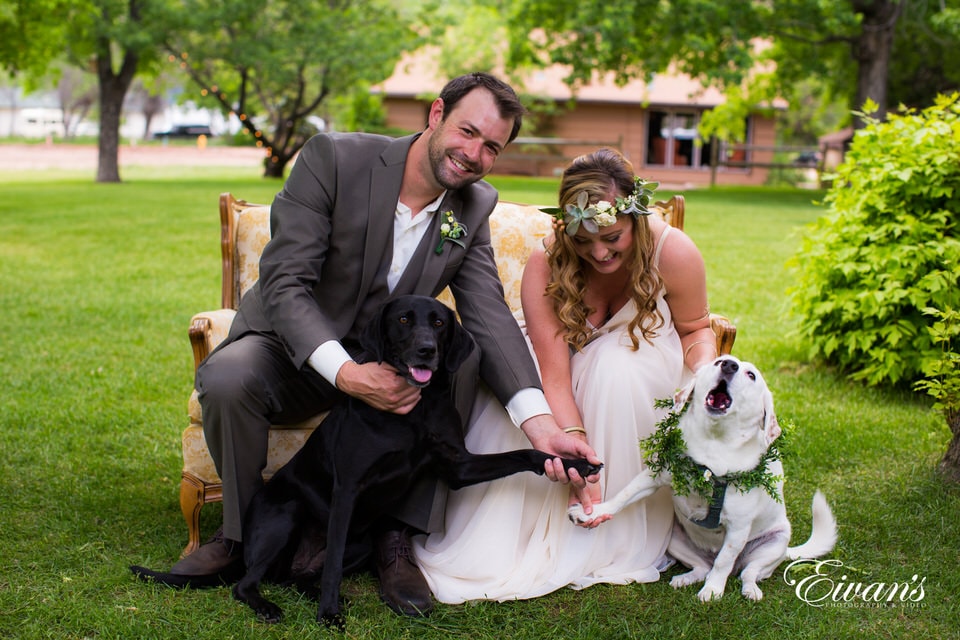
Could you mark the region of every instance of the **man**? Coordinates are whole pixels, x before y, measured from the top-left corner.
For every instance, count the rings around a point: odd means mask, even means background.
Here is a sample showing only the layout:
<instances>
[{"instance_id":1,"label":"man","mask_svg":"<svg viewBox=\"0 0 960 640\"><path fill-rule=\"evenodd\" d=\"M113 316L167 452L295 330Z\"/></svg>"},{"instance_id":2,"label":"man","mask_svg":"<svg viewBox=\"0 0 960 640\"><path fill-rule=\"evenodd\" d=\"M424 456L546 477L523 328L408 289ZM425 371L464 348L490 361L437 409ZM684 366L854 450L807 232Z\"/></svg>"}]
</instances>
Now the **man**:
<instances>
[{"instance_id":1,"label":"man","mask_svg":"<svg viewBox=\"0 0 960 640\"><path fill-rule=\"evenodd\" d=\"M261 257L259 281L244 297L227 339L202 363L195 378L204 417L205 437L223 483L223 528L216 538L173 566L170 572L190 576L215 574L241 560L242 515L262 481L269 425L298 422L331 406L346 393L382 410L406 414L418 403L421 394L386 364L354 362L359 334L377 307L391 296L411 293L435 296L449 284L464 324L480 346L479 374L510 411L535 447L560 456L599 459L585 443L563 432L551 416L525 341L505 302L493 257L487 220L497 201L497 192L481 179L490 172L499 153L516 137L524 110L512 88L486 73L473 73L451 80L431 106L425 131L399 140L365 134L321 134L308 141L271 210L272 237ZM442 513L431 489L411 498L405 510L386 519L377 539L375 552L383 600L398 613L421 615L432 610L431 594L409 551L410 532L435 530ZM574 471L568 479L557 459L544 465L551 480L585 485ZM451 215L464 231L456 243L444 240L440 227Z\"/></svg>"}]
</instances>

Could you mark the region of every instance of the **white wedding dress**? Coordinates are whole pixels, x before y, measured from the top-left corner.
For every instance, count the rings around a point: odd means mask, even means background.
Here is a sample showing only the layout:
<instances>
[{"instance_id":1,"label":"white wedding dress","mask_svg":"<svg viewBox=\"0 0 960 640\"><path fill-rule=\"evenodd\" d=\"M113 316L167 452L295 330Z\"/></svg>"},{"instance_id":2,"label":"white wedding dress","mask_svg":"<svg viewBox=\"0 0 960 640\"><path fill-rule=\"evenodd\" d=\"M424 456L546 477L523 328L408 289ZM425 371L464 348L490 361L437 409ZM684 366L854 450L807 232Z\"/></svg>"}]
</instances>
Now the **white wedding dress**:
<instances>
[{"instance_id":1,"label":"white wedding dress","mask_svg":"<svg viewBox=\"0 0 960 640\"><path fill-rule=\"evenodd\" d=\"M413 538L416 558L437 601L454 604L470 600L506 600L534 598L567 586L578 590L597 583L654 582L670 563L665 555L674 513L667 487L647 499L629 506L611 519L592 530L574 526L566 516L570 488L538 475L526 472L449 493L443 532ZM652 433L665 410L654 409L655 399L672 397L685 377L679 337L672 322L669 308L662 296L657 302L665 323L651 343L640 340L640 349L634 352L625 330L636 309L631 301L598 330L596 336L571 361L574 395L589 434L588 441L604 463L600 482L605 497L614 495L644 467L638 441ZM465 444L472 453L487 453L530 447L529 441L490 392L484 388L474 408ZM659 241L657 259L666 234Z\"/></svg>"}]
</instances>

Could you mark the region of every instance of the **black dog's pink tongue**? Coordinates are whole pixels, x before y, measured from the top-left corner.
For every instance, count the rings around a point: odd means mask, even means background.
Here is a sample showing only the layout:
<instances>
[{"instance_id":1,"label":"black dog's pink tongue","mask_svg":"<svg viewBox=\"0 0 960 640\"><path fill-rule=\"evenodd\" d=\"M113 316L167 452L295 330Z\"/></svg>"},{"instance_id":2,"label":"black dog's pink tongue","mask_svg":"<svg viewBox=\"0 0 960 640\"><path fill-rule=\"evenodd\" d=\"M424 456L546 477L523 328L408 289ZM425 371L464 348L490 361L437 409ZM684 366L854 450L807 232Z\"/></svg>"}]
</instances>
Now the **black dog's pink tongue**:
<instances>
[{"instance_id":1,"label":"black dog's pink tongue","mask_svg":"<svg viewBox=\"0 0 960 640\"><path fill-rule=\"evenodd\" d=\"M417 367L410 367L409 372L412 378L421 384L429 382L432 376L432 371L429 369Z\"/></svg>"}]
</instances>

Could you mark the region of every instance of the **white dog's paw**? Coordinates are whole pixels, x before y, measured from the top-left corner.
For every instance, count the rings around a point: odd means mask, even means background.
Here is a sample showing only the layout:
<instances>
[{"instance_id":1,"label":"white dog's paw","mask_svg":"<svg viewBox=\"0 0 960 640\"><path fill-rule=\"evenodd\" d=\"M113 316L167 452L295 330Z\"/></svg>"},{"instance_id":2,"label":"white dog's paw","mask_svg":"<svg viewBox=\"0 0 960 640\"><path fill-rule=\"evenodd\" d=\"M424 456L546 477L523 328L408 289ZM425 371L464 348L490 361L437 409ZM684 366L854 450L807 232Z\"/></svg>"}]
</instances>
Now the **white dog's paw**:
<instances>
[{"instance_id":1,"label":"white dog's paw","mask_svg":"<svg viewBox=\"0 0 960 640\"><path fill-rule=\"evenodd\" d=\"M591 524L591 528L612 518L614 514L608 509L604 508L604 504L602 503L593 507L592 513L586 514L581 504L577 503L568 507L568 517L574 524L583 525Z\"/></svg>"},{"instance_id":2,"label":"white dog's paw","mask_svg":"<svg viewBox=\"0 0 960 640\"><path fill-rule=\"evenodd\" d=\"M719 599L724 595L724 589L722 585L718 587L710 584L706 584L698 593L698 599L702 602L707 602Z\"/></svg>"},{"instance_id":3,"label":"white dog's paw","mask_svg":"<svg viewBox=\"0 0 960 640\"><path fill-rule=\"evenodd\" d=\"M570 520L576 524L583 524L592 520L592 516L587 516L585 513L581 504L577 503L568 507L568 516Z\"/></svg>"},{"instance_id":4,"label":"white dog's paw","mask_svg":"<svg viewBox=\"0 0 960 640\"><path fill-rule=\"evenodd\" d=\"M673 577L670 582L670 586L677 589L699 583L703 581L705 574L702 570L695 569L690 572L678 575Z\"/></svg>"},{"instance_id":5,"label":"white dog's paw","mask_svg":"<svg viewBox=\"0 0 960 640\"><path fill-rule=\"evenodd\" d=\"M755 581L751 583L743 583L741 592L743 596L754 601L760 601L763 597L763 593Z\"/></svg>"}]
</instances>

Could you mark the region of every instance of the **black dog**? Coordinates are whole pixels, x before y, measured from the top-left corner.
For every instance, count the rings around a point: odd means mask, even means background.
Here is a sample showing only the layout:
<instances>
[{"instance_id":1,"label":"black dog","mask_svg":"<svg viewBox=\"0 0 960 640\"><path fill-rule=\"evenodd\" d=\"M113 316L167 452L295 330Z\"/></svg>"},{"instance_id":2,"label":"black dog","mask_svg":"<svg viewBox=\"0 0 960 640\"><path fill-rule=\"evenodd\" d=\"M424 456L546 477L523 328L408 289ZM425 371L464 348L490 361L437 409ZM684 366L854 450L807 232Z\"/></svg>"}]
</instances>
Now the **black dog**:
<instances>
[{"instance_id":1,"label":"black dog","mask_svg":"<svg viewBox=\"0 0 960 640\"><path fill-rule=\"evenodd\" d=\"M475 348L473 340L448 307L427 296L401 296L385 303L360 340L370 359L390 364L412 384L422 388L421 401L406 416L379 411L352 397L337 405L296 455L255 495L244 518L244 561L247 571L233 589L234 597L248 604L264 621L279 622L282 609L262 596L258 586L265 578L293 580L304 592L315 594L316 566L303 566L303 546L310 546L304 538L317 530L325 540L317 619L325 625L344 629L339 592L345 564L356 560L361 538L381 516L402 499L419 476L429 469L455 489L525 471L543 474L548 454L532 449L474 456L465 448L461 420L451 400L450 377ZM137 576L176 586L186 586L183 578L132 567ZM563 460L565 469L575 468L583 478L597 473L601 467L582 460Z\"/></svg>"}]
</instances>

